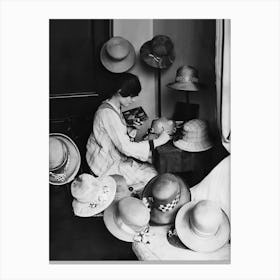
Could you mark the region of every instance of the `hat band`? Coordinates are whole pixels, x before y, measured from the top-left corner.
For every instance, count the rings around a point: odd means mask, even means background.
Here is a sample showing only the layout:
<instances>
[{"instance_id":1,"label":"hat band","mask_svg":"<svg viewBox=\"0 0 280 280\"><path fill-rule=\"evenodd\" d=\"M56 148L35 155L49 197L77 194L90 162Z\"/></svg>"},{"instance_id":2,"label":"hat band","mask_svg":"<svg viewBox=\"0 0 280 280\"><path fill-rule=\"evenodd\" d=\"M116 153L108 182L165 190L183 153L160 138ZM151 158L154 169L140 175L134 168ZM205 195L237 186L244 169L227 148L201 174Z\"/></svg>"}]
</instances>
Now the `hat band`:
<instances>
[{"instance_id":1,"label":"hat band","mask_svg":"<svg viewBox=\"0 0 280 280\"><path fill-rule=\"evenodd\" d=\"M121 218L116 216L114 212L113 217L115 222L119 228L125 232L133 235L133 240L138 242L142 242L146 241L148 232L149 232L149 225L145 225L145 226L138 230L135 230L131 227L126 224L125 223Z\"/></svg>"},{"instance_id":2,"label":"hat band","mask_svg":"<svg viewBox=\"0 0 280 280\"><path fill-rule=\"evenodd\" d=\"M157 209L164 213L169 211L173 209L176 206L180 199L180 191L179 191L174 199L170 202L166 204L159 204L157 205L153 197L144 197L142 200L146 207L149 207L147 208L151 209L152 205Z\"/></svg>"},{"instance_id":3,"label":"hat band","mask_svg":"<svg viewBox=\"0 0 280 280\"><path fill-rule=\"evenodd\" d=\"M70 159L70 155L68 151L67 153L67 160L64 166L61 166L61 168L57 170L52 172L51 170L49 173L49 174L55 181L60 182L64 182L66 179L66 173L65 173L69 165Z\"/></svg>"},{"instance_id":4,"label":"hat band","mask_svg":"<svg viewBox=\"0 0 280 280\"><path fill-rule=\"evenodd\" d=\"M176 76L175 81L178 82L188 83L189 82L193 82L197 83L198 82L198 78L194 77L184 76Z\"/></svg>"},{"instance_id":5,"label":"hat band","mask_svg":"<svg viewBox=\"0 0 280 280\"><path fill-rule=\"evenodd\" d=\"M189 220L190 228L193 232L194 233L199 236L203 238L207 238L216 234L219 229L219 227L215 230L212 232L203 232L197 229L197 227L193 224L191 216L190 216Z\"/></svg>"}]
</instances>

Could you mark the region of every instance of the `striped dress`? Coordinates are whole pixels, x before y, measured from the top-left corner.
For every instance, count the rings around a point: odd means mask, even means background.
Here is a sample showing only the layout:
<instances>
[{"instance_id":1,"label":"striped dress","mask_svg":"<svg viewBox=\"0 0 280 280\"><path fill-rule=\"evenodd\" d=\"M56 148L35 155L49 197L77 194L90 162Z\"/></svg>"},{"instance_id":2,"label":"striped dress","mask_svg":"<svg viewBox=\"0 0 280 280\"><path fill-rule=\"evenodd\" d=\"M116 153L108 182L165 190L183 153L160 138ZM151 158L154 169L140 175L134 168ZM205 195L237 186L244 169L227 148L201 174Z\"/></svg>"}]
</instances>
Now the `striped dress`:
<instances>
[{"instance_id":1,"label":"striped dress","mask_svg":"<svg viewBox=\"0 0 280 280\"><path fill-rule=\"evenodd\" d=\"M157 173L153 166L147 162L150 152L149 141L133 142L128 135L126 123L119 109L117 108L106 99L99 107L95 115L93 125L93 130L87 142L87 148L86 159L89 166L92 171L96 176L100 176L118 174L124 176L128 185L133 187L137 191L141 191L150 179L157 175Z\"/></svg>"}]
</instances>

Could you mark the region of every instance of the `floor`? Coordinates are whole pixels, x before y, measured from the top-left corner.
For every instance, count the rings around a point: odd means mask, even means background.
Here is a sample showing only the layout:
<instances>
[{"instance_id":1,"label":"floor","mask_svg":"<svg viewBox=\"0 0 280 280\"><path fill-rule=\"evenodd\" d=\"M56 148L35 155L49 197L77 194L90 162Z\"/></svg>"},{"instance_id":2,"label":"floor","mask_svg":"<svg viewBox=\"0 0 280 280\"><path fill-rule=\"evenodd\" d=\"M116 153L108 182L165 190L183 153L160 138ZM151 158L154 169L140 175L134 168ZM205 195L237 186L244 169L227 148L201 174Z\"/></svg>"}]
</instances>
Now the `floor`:
<instances>
[{"instance_id":1,"label":"floor","mask_svg":"<svg viewBox=\"0 0 280 280\"><path fill-rule=\"evenodd\" d=\"M98 260L109 261L120 260L125 261L137 260L131 248L131 243L124 242L119 240L109 233L104 224L102 217L94 218L82 218L74 216L71 204L73 199L70 190L70 185L58 186L50 185L49 198L49 212L50 216L49 223L49 238L50 242L49 261L93 261ZM209 168L208 172L229 154L220 145L213 149L213 157L208 158L211 164L208 163ZM190 187L199 182L202 178L197 177L190 172L179 174L190 186Z\"/></svg>"}]
</instances>

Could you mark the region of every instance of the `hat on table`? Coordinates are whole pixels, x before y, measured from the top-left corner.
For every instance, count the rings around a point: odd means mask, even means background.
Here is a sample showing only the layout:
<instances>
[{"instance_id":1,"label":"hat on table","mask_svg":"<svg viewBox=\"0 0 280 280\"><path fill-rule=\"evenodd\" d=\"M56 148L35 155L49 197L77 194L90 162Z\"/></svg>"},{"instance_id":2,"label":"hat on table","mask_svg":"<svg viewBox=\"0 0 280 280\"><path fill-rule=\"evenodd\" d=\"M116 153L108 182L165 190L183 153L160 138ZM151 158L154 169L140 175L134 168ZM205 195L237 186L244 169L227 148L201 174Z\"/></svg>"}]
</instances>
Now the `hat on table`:
<instances>
[{"instance_id":1,"label":"hat on table","mask_svg":"<svg viewBox=\"0 0 280 280\"><path fill-rule=\"evenodd\" d=\"M230 235L230 225L228 217L222 209L215 202L208 200L202 200L200 201L192 201L186 204L178 211L175 222L176 231L181 241L189 248L195 251L202 252L212 252L224 246L228 242Z\"/></svg>"},{"instance_id":2,"label":"hat on table","mask_svg":"<svg viewBox=\"0 0 280 280\"><path fill-rule=\"evenodd\" d=\"M141 46L140 51L140 56L143 61L150 66L155 68L159 68L162 69L167 68L173 63L175 59L174 48L173 43L169 37L164 35L157 35L151 40L146 42Z\"/></svg>"},{"instance_id":3,"label":"hat on table","mask_svg":"<svg viewBox=\"0 0 280 280\"><path fill-rule=\"evenodd\" d=\"M162 225L167 224L171 224L175 222L175 218L176 214L180 207L191 200L191 195L188 186L184 183L182 179L170 173L164 173L166 174L159 175L153 178L148 182L143 191L142 195L142 199L145 204L150 210L151 222Z\"/></svg>"},{"instance_id":4,"label":"hat on table","mask_svg":"<svg viewBox=\"0 0 280 280\"><path fill-rule=\"evenodd\" d=\"M105 68L111 72L116 73L120 73L125 72L130 69L134 65L136 60L136 56L134 48L130 42L122 37L116 36L107 41L102 47L100 54L100 58L102 63Z\"/></svg>"},{"instance_id":5,"label":"hat on table","mask_svg":"<svg viewBox=\"0 0 280 280\"><path fill-rule=\"evenodd\" d=\"M115 180L111 177L107 176L100 178L96 178L89 174L82 174L72 182L71 187L71 192L74 199L72 203L73 209L76 216L85 217L89 217L97 214L101 212L107 208L111 204L114 199L116 192L116 184Z\"/></svg>"},{"instance_id":6,"label":"hat on table","mask_svg":"<svg viewBox=\"0 0 280 280\"><path fill-rule=\"evenodd\" d=\"M53 185L63 185L72 181L78 172L81 164L81 159L79 151L75 143L67 136L63 134L57 133L53 133L49 135L49 183Z\"/></svg>"},{"instance_id":7,"label":"hat on table","mask_svg":"<svg viewBox=\"0 0 280 280\"><path fill-rule=\"evenodd\" d=\"M175 122L172 120L170 120L165 117L160 117L162 118L155 119L152 121L151 128L151 132L159 135L160 134L164 131L171 135L175 133L176 127Z\"/></svg>"},{"instance_id":8,"label":"hat on table","mask_svg":"<svg viewBox=\"0 0 280 280\"><path fill-rule=\"evenodd\" d=\"M117 238L126 242L141 241L146 238L145 237L148 232L149 228L148 222L149 224L150 214L149 209L145 206L141 200L133 197L125 197L120 200L113 203L104 211L104 215L103 217L105 225L110 232Z\"/></svg>"},{"instance_id":9,"label":"hat on table","mask_svg":"<svg viewBox=\"0 0 280 280\"><path fill-rule=\"evenodd\" d=\"M182 132L182 139L177 140L173 142L174 146L182 150L190 152L199 152L207 150L213 147L213 143L210 140L208 133L208 128L206 122L202 120L198 119L192 119L184 124Z\"/></svg>"},{"instance_id":10,"label":"hat on table","mask_svg":"<svg viewBox=\"0 0 280 280\"><path fill-rule=\"evenodd\" d=\"M168 87L173 89L187 91L198 91L199 89L199 83L198 70L191 66L182 66L177 69L175 81L171 83L167 84Z\"/></svg>"}]
</instances>

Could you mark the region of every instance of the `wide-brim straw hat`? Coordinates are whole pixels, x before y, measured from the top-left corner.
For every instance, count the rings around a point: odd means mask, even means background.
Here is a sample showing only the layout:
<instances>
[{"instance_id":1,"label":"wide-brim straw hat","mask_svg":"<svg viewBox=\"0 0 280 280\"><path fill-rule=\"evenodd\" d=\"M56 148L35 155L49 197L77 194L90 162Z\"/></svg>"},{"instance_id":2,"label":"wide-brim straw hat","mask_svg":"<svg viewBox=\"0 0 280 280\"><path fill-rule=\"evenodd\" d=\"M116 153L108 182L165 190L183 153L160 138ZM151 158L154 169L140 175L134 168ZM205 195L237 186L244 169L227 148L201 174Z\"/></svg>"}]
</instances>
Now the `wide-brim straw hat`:
<instances>
[{"instance_id":1,"label":"wide-brim straw hat","mask_svg":"<svg viewBox=\"0 0 280 280\"><path fill-rule=\"evenodd\" d=\"M149 203L150 199L154 200L147 205L150 209L150 217L151 215L150 221L155 224L160 225L166 225L175 223L175 218L178 211L181 207L183 205L191 200L191 194L188 187L182 179L178 176L171 174L171 176L175 178L179 186L179 192L180 194L179 199L176 203L174 207L164 212L157 207L153 207L157 202L153 198L153 190L155 183L159 178L161 176L165 176L170 173L166 173L161 175L157 175L148 182L143 191L141 198L144 202L148 201ZM168 190L169 186L167 183L166 185L162 185L162 191L164 192L167 187ZM163 204L169 207L174 202L169 202L171 203Z\"/></svg>"},{"instance_id":2,"label":"wide-brim straw hat","mask_svg":"<svg viewBox=\"0 0 280 280\"><path fill-rule=\"evenodd\" d=\"M49 136L50 138L54 137L61 141L66 146L67 150L67 160L65 164L62 168L58 171L63 173L61 174L51 171L49 173L49 183L53 185L62 185L66 184L70 182L74 179L78 172L80 167L81 162L81 158L80 153L78 148L74 142L71 138L63 134L59 133L51 133Z\"/></svg>"},{"instance_id":3,"label":"wide-brim straw hat","mask_svg":"<svg viewBox=\"0 0 280 280\"><path fill-rule=\"evenodd\" d=\"M230 223L228 218L224 211L220 208L222 214L222 218L217 231L213 234L208 236L202 236L196 233L190 221L191 216L194 208L198 203L201 203L201 201L192 201L188 203L181 207L176 216L175 225L176 231L180 240L185 244L188 248L198 252L213 252L224 246L229 240L230 236Z\"/></svg>"},{"instance_id":4,"label":"wide-brim straw hat","mask_svg":"<svg viewBox=\"0 0 280 280\"><path fill-rule=\"evenodd\" d=\"M149 225L148 224L150 217L149 211L146 207L141 200L133 197L126 197L122 199L114 202L104 211L103 219L106 227L110 232L113 235L120 240L128 242L132 242L142 238L145 236L149 229Z\"/></svg>"},{"instance_id":5,"label":"wide-brim straw hat","mask_svg":"<svg viewBox=\"0 0 280 280\"><path fill-rule=\"evenodd\" d=\"M167 87L177 90L186 91L198 91L200 86L199 81L198 72L194 67L190 66L182 66L177 69L175 81L171 83L167 84Z\"/></svg>"},{"instance_id":6,"label":"wide-brim straw hat","mask_svg":"<svg viewBox=\"0 0 280 280\"><path fill-rule=\"evenodd\" d=\"M75 198L75 193L71 187L71 191L74 198L72 205L75 216L86 217L90 217L102 212L112 203L115 197L116 191L116 183L114 179L110 176L106 176L101 179L95 178L99 183L91 186L91 190L84 190L88 197L87 202L85 202L86 200L81 193L77 192L77 198ZM82 201L78 200L79 197L83 197ZM93 175L88 175L91 176Z\"/></svg>"},{"instance_id":7,"label":"wide-brim straw hat","mask_svg":"<svg viewBox=\"0 0 280 280\"><path fill-rule=\"evenodd\" d=\"M193 119L189 121L188 121L184 124L182 133L183 137L182 139L174 140L173 142L174 146L184 151L193 152L200 152L205 151L213 147L213 143L210 138L209 136L208 129L206 122L202 120L198 119Z\"/></svg>"},{"instance_id":8,"label":"wide-brim straw hat","mask_svg":"<svg viewBox=\"0 0 280 280\"><path fill-rule=\"evenodd\" d=\"M121 37L117 36L112 38L105 43L104 44L101 49L100 55L100 59L104 67L111 72L116 73L122 73L127 71L133 67L136 61L136 55L135 50L132 44L127 40Z\"/></svg>"},{"instance_id":9,"label":"wide-brim straw hat","mask_svg":"<svg viewBox=\"0 0 280 280\"><path fill-rule=\"evenodd\" d=\"M173 43L169 37L164 35L157 35L151 40L146 42L141 46L140 51L140 58L148 65L154 68L164 69L169 67L170 66L171 66L175 59L175 56Z\"/></svg>"}]
</instances>

